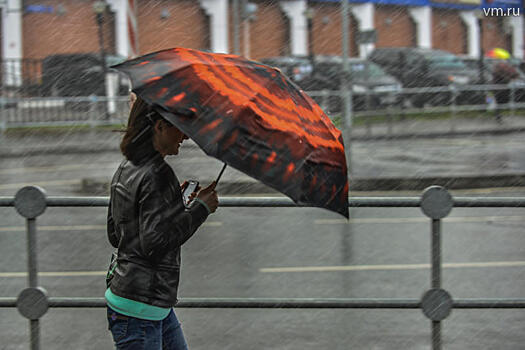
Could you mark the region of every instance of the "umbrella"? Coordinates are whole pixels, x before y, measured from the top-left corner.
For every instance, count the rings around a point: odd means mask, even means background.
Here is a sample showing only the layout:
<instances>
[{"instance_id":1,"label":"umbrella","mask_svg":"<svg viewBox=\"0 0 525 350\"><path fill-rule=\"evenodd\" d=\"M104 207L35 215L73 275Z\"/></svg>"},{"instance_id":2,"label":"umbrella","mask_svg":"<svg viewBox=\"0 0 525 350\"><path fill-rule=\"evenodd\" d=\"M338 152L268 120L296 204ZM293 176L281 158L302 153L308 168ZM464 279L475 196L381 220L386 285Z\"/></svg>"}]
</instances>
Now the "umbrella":
<instances>
[{"instance_id":1,"label":"umbrella","mask_svg":"<svg viewBox=\"0 0 525 350\"><path fill-rule=\"evenodd\" d=\"M512 56L510 54L507 50L500 48L495 48L491 50L487 53L487 55L488 57L500 59L508 59Z\"/></svg>"},{"instance_id":2,"label":"umbrella","mask_svg":"<svg viewBox=\"0 0 525 350\"><path fill-rule=\"evenodd\" d=\"M130 76L134 92L157 109L161 114L191 138L208 154L241 171L288 196L298 204L309 205L326 208L348 217L348 191L347 168L342 137L341 133L316 103L277 69L264 64L234 55L210 53L184 48L174 48L151 53L125 62L112 67Z\"/></svg>"}]
</instances>

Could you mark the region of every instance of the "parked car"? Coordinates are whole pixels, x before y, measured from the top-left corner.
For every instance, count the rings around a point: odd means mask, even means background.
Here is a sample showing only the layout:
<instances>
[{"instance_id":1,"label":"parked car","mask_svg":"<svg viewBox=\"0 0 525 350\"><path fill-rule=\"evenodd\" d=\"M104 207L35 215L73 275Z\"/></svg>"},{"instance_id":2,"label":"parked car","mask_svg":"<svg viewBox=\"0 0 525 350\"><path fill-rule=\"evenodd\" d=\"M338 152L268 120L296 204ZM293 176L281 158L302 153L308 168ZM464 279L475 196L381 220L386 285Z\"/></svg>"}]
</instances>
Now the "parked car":
<instances>
[{"instance_id":1,"label":"parked car","mask_svg":"<svg viewBox=\"0 0 525 350\"><path fill-rule=\"evenodd\" d=\"M394 48L377 48L370 54L369 59L378 64L388 72L400 80L404 87L409 88L449 86L454 85L458 87L477 83L478 78L478 71L468 67L456 56L446 51L422 48L404 47L398 47ZM448 104L451 98L450 93L445 92L441 93L436 93L414 94L409 96L409 99L413 105L420 107L429 104L433 105ZM468 103L479 99L482 93L474 92L462 92L456 100L460 103Z\"/></svg>"},{"instance_id":2,"label":"parked car","mask_svg":"<svg viewBox=\"0 0 525 350\"><path fill-rule=\"evenodd\" d=\"M304 56L280 56L276 57L273 57L262 59L261 62L270 66L278 68L288 77L295 83L299 83L310 76L313 70L313 66L308 57Z\"/></svg>"},{"instance_id":3,"label":"parked car","mask_svg":"<svg viewBox=\"0 0 525 350\"><path fill-rule=\"evenodd\" d=\"M468 68L477 72L477 78L475 83L478 84L482 81L489 85L492 80L492 64L489 64L487 58L483 58L483 80L479 73L480 65L479 59L471 56L461 55L457 57L468 67Z\"/></svg>"},{"instance_id":4,"label":"parked car","mask_svg":"<svg viewBox=\"0 0 525 350\"><path fill-rule=\"evenodd\" d=\"M376 109L399 103L400 99L401 84L398 80L384 71L381 67L370 61L358 58L348 58L350 77L350 82L353 94L353 110ZM338 56L314 56L313 61L313 71L311 76L304 79L299 84L305 91L333 90L340 90L342 82L341 77L343 76L342 57ZM340 98L331 98L328 110L332 112L340 110Z\"/></svg>"},{"instance_id":5,"label":"parked car","mask_svg":"<svg viewBox=\"0 0 525 350\"><path fill-rule=\"evenodd\" d=\"M67 97L76 96L105 95L104 71L101 64L100 56L96 54L86 53L78 54L60 54L48 56L43 60L42 67L42 91L45 96L62 96ZM106 65L107 67L125 60L122 56L107 55L106 58ZM119 94L127 94L129 82L123 76L119 81Z\"/></svg>"},{"instance_id":6,"label":"parked car","mask_svg":"<svg viewBox=\"0 0 525 350\"><path fill-rule=\"evenodd\" d=\"M311 57L301 56L290 56L274 57L261 60L261 62L278 68L303 90L308 91L319 91L324 90L339 91L341 87L342 65L342 57L338 56L319 55ZM353 109L358 110L379 108L399 103L400 97L401 85L399 81L387 73L377 65L369 61L357 58L349 58L349 64L353 97ZM328 112L336 112L341 110L341 99L337 96L330 96L327 104ZM323 97L315 96L316 101L323 105Z\"/></svg>"}]
</instances>

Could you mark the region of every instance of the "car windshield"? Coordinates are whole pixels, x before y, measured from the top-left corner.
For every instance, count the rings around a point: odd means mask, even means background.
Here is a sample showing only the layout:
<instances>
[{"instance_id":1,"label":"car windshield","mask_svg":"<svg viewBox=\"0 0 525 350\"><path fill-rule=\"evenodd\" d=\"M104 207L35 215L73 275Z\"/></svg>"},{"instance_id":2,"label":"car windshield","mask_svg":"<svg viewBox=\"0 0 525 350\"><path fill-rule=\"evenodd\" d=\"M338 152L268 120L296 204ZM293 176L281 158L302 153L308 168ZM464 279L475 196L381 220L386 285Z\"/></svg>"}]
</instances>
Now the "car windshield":
<instances>
[{"instance_id":1,"label":"car windshield","mask_svg":"<svg viewBox=\"0 0 525 350\"><path fill-rule=\"evenodd\" d=\"M376 64L372 63L360 62L362 63L355 63L351 65L352 74L354 78L362 79L382 77L386 75L385 71Z\"/></svg>"},{"instance_id":2,"label":"car windshield","mask_svg":"<svg viewBox=\"0 0 525 350\"><path fill-rule=\"evenodd\" d=\"M430 55L426 57L430 63L430 68L439 69L463 69L467 68L465 64L457 57L453 55Z\"/></svg>"}]
</instances>

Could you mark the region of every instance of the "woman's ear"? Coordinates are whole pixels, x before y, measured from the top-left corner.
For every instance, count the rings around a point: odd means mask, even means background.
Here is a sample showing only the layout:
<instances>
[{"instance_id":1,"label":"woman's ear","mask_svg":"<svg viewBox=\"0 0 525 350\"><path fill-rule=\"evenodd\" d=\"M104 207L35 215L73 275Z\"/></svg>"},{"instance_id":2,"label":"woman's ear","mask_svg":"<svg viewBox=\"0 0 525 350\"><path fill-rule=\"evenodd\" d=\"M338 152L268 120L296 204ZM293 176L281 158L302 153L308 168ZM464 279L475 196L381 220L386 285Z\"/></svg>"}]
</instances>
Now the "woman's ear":
<instances>
[{"instance_id":1,"label":"woman's ear","mask_svg":"<svg viewBox=\"0 0 525 350\"><path fill-rule=\"evenodd\" d=\"M162 120L159 120L155 121L154 127L155 131L159 131L158 132L162 131L163 127L163 123Z\"/></svg>"}]
</instances>

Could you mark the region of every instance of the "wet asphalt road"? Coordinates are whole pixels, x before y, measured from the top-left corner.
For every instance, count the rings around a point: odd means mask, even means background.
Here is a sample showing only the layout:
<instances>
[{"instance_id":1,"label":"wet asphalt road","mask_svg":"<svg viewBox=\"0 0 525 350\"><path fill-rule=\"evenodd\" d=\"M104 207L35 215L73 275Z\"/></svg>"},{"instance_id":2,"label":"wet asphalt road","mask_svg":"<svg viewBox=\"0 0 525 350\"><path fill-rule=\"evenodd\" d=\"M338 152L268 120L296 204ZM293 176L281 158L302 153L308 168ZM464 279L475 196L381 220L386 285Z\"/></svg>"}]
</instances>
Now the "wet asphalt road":
<instances>
[{"instance_id":1,"label":"wet asphalt road","mask_svg":"<svg viewBox=\"0 0 525 350\"><path fill-rule=\"evenodd\" d=\"M336 215L320 209L300 208L220 208L183 248L183 267L179 297L385 298L419 298L430 287L430 270L424 265L430 262L430 224L419 209L357 208L351 210L352 221L346 223ZM190 349L430 349L430 323L419 310L280 310L178 309ZM443 272L443 286L456 298L523 298L525 287L525 214L523 209L454 209L443 225L443 261L446 267ZM102 296L104 292L104 275L111 250L105 236L105 208L49 208L38 220L39 269L48 273L39 280L52 296ZM468 173L477 167L481 171L519 171L525 169L520 135L501 138L445 139L410 141L355 143L353 151L363 162L357 169L365 169L368 163L371 174L428 174L438 170ZM75 195L81 177L110 177L121 158L116 152L91 155L56 155L2 159L0 171L0 195L13 195L24 183L40 183L52 195ZM521 310L454 310L443 326L444 349L524 349L525 312ZM111 339L107 331L104 310L52 309L42 319L42 349L112 349ZM26 284L26 279L15 273L26 271L24 222L12 208L0 208L0 297L16 296ZM27 321L12 309L0 309L0 349L28 349ZM198 152L189 149L190 157L178 158L176 168L181 178L191 177L202 169L220 165L201 162ZM512 188L512 192L486 191L490 194L525 195L525 190ZM306 272L304 267L319 267L318 271ZM504 261L513 266L495 266ZM282 268L297 268L286 273ZM488 263L473 266L464 263Z\"/></svg>"},{"instance_id":2,"label":"wet asphalt road","mask_svg":"<svg viewBox=\"0 0 525 350\"><path fill-rule=\"evenodd\" d=\"M377 141L355 141L348 147L351 151L346 155L350 160L353 178L409 177L413 178L422 177L479 176L525 174L525 146L522 133L496 136L482 136L443 138L389 140ZM65 137L28 138L18 142L11 140L0 142L1 146L22 150L22 156L14 157L0 157L0 195L14 195L18 189L27 184L38 184L45 188L49 195L61 195L73 193L79 190L82 179L92 179L109 181L122 158L117 149L119 134L105 132ZM215 179L222 166L221 162L207 156L198 148L189 144L183 144L180 155L168 160L175 170L180 180L192 178L208 183ZM111 151L76 154L60 154L54 153L23 156L24 147L31 143L33 148L55 142L67 149L73 140L80 139L80 144L86 147L93 145L112 146ZM240 182L255 181L245 175L228 167L221 181Z\"/></svg>"}]
</instances>

